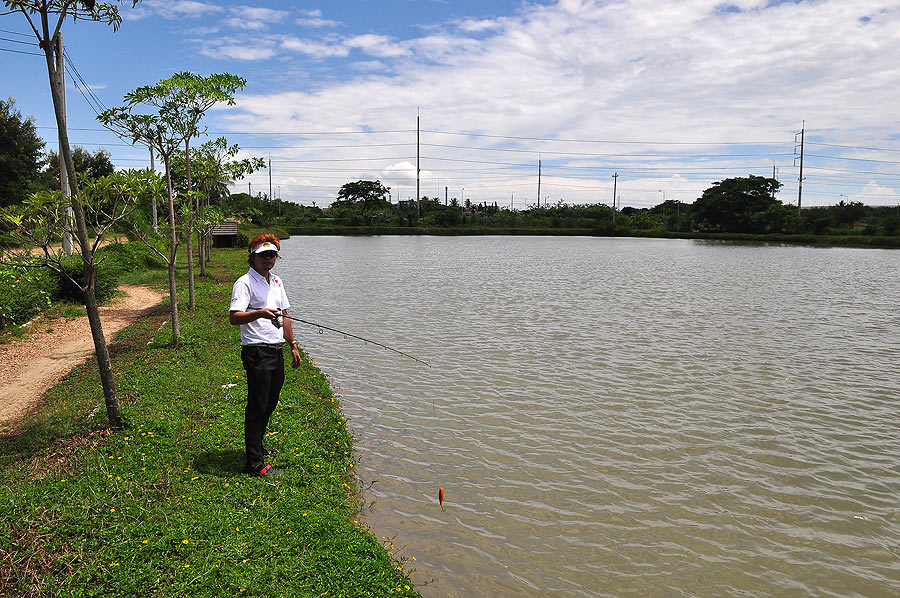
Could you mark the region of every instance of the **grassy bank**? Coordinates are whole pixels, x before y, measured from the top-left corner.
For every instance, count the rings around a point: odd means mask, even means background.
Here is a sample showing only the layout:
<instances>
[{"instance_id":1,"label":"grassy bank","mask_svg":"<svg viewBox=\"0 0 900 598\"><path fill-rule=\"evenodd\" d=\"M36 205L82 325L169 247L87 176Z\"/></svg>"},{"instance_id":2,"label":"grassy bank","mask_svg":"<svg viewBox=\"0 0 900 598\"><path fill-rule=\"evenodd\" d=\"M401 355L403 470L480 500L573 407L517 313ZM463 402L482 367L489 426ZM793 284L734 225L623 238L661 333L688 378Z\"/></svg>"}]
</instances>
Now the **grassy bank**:
<instances>
[{"instance_id":1,"label":"grassy bank","mask_svg":"<svg viewBox=\"0 0 900 598\"><path fill-rule=\"evenodd\" d=\"M354 516L361 500L353 470L352 437L327 380L305 356L300 370L289 370L280 405L271 422L267 445L279 452L272 462L287 474L274 480L254 479L239 473L243 460L243 411L246 383L239 356L239 330L227 324L225 315L233 279L246 270L245 251L214 251L213 277L198 281L196 310L181 309L182 344L172 349L166 306L159 307L158 314L120 332L111 350L127 431L107 432L99 383L93 362L78 368L47 396L46 404L14 434L0 439L0 596L377 596L418 595L407 577L409 560L393 556ZM164 282L165 272L135 274L128 282Z\"/></svg>"}]
</instances>

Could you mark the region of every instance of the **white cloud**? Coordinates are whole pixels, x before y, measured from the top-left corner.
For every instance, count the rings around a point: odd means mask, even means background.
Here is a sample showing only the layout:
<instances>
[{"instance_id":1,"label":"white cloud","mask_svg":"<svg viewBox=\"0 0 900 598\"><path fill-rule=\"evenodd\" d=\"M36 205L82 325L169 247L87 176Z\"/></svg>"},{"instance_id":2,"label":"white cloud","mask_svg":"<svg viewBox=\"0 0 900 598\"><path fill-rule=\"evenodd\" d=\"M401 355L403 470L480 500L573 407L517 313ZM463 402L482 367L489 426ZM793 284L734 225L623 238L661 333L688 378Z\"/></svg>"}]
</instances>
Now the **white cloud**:
<instances>
[{"instance_id":1,"label":"white cloud","mask_svg":"<svg viewBox=\"0 0 900 598\"><path fill-rule=\"evenodd\" d=\"M338 27L341 23L337 21L319 18L303 18L295 20L295 23L301 27L312 28Z\"/></svg>"},{"instance_id":2,"label":"white cloud","mask_svg":"<svg viewBox=\"0 0 900 598\"><path fill-rule=\"evenodd\" d=\"M344 45L349 48L355 48L373 56L385 58L394 58L409 55L409 50L401 44L398 43L388 36L375 34L365 34L351 37L344 40Z\"/></svg>"},{"instance_id":3,"label":"white cloud","mask_svg":"<svg viewBox=\"0 0 900 598\"><path fill-rule=\"evenodd\" d=\"M408 161L397 162L386 167L381 170L382 176L387 179L398 179L415 182L416 176L416 166L412 163Z\"/></svg>"},{"instance_id":4,"label":"white cloud","mask_svg":"<svg viewBox=\"0 0 900 598\"><path fill-rule=\"evenodd\" d=\"M237 42L227 42L204 48L200 51L205 55L213 58L226 59L234 59L244 61L257 61L272 58L277 52L271 43L267 43L258 40L241 43Z\"/></svg>"},{"instance_id":5,"label":"white cloud","mask_svg":"<svg viewBox=\"0 0 900 598\"><path fill-rule=\"evenodd\" d=\"M497 30L502 28L502 23L497 20L492 20L484 19L482 20L465 20L457 23L457 27L461 30L465 32L477 33L482 32Z\"/></svg>"},{"instance_id":6,"label":"white cloud","mask_svg":"<svg viewBox=\"0 0 900 598\"><path fill-rule=\"evenodd\" d=\"M317 41L292 37L286 37L281 42L281 46L285 49L305 54L314 58L343 57L349 54L349 49L342 44Z\"/></svg>"},{"instance_id":7,"label":"white cloud","mask_svg":"<svg viewBox=\"0 0 900 598\"><path fill-rule=\"evenodd\" d=\"M222 8L214 4L192 0L144 0L135 9L120 11L123 18L139 19L154 14L166 19L196 18L221 12Z\"/></svg>"},{"instance_id":8,"label":"white cloud","mask_svg":"<svg viewBox=\"0 0 900 598\"><path fill-rule=\"evenodd\" d=\"M858 194L848 196L851 201L859 201L869 205L881 204L882 205L893 205L900 204L900 192L891 187L884 186L873 180L867 183Z\"/></svg>"},{"instance_id":9,"label":"white cloud","mask_svg":"<svg viewBox=\"0 0 900 598\"><path fill-rule=\"evenodd\" d=\"M779 143L777 159L787 196L791 195L793 135L805 120L809 138L851 145L895 146L885 131L898 131L900 108L893 95L900 86L899 6L885 0L789 2L774 5L766 0L735 0L733 13L714 0L662 3L652 0L593 1L567 0L548 5L526 4L519 13L492 20L457 22L457 32L402 39L374 32L323 39L282 38L281 48L320 59L352 57L355 50L378 60L352 63L355 71L342 71L314 91L238 97L242 125L259 130L333 130L349 126L408 130L421 106L423 128L514 136L593 140L598 144L427 137L429 142L472 146L471 150L429 147L424 155L478 161L532 163L543 150L609 154L580 161L581 166L602 164L623 173L618 182L624 201L661 202L660 189L681 190L691 202L705 184L731 176L746 176L750 168L771 172L773 149L747 145L735 158L692 155L729 153L729 148L689 144L768 141ZM600 189L612 188L611 171L574 171L552 180L559 190L571 183L570 197L596 198ZM453 163L434 161L428 166L451 187L470 174L450 174ZM474 147L518 147L532 150L530 154L492 154ZM385 158L385 167L400 177L402 160ZM544 163L576 164L575 159L555 155ZM521 179L521 194L536 195L528 178ZM649 150L661 155L655 159L626 156ZM579 191L572 181L579 176L586 191ZM856 166L866 171L887 166ZM328 155L350 155L336 150Z\"/></svg>"},{"instance_id":10,"label":"white cloud","mask_svg":"<svg viewBox=\"0 0 900 598\"><path fill-rule=\"evenodd\" d=\"M257 7L253 7L244 5L230 9L231 17L225 20L226 24L237 29L256 31L262 31L268 29L271 25L279 23L285 19L290 13L284 11Z\"/></svg>"}]
</instances>

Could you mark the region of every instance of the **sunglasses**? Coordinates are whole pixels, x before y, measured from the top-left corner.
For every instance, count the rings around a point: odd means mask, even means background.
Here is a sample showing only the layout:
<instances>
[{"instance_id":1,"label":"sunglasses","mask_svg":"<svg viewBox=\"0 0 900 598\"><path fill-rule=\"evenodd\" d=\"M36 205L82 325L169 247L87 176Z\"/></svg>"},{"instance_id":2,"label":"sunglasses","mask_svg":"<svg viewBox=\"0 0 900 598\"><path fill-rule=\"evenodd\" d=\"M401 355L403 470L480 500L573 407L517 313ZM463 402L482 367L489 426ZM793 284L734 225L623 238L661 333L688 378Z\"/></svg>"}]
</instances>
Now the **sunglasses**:
<instances>
[{"instance_id":1,"label":"sunglasses","mask_svg":"<svg viewBox=\"0 0 900 598\"><path fill-rule=\"evenodd\" d=\"M263 251L265 252L260 252L256 254L255 255L259 256L264 259L268 259L275 258L279 255L276 251Z\"/></svg>"}]
</instances>

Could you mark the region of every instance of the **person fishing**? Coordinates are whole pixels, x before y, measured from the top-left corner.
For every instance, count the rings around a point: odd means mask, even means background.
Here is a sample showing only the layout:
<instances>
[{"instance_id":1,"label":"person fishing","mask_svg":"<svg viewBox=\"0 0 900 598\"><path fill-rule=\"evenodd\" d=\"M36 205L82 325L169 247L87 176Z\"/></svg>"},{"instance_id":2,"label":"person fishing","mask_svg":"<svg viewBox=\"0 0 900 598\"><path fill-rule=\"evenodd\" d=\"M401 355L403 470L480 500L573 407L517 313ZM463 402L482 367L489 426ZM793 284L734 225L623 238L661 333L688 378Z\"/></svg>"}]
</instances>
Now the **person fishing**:
<instances>
[{"instance_id":1,"label":"person fishing","mask_svg":"<svg viewBox=\"0 0 900 598\"><path fill-rule=\"evenodd\" d=\"M286 311L290 306L282 279L271 271L279 257L280 243L274 234L263 234L255 237L249 243L249 271L234 282L229 315L229 323L240 326L242 364L247 374L248 391L244 427L246 458L244 472L256 477L274 477L284 474L283 470L275 469L264 461L267 456L275 454L263 448L263 440L269 420L276 407L285 378L283 347L286 341L291 347L292 367L297 368L301 363L301 358L291 323Z\"/></svg>"}]
</instances>

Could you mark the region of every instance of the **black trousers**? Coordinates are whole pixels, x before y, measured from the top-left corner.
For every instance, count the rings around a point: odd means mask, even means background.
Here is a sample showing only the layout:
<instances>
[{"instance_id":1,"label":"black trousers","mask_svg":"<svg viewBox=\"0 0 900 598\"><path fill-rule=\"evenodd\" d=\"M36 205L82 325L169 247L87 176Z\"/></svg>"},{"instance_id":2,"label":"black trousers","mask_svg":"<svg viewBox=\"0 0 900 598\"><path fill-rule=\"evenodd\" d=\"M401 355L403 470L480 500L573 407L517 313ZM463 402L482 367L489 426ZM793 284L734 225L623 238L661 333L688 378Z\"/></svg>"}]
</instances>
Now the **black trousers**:
<instances>
[{"instance_id":1,"label":"black trousers","mask_svg":"<svg viewBox=\"0 0 900 598\"><path fill-rule=\"evenodd\" d=\"M249 471L258 471L264 464L263 446L262 442L269 420L277 405L285 377L283 352L281 348L262 346L243 346L241 353L242 363L247 374L248 388L247 405L245 411L245 434L246 466Z\"/></svg>"}]
</instances>

